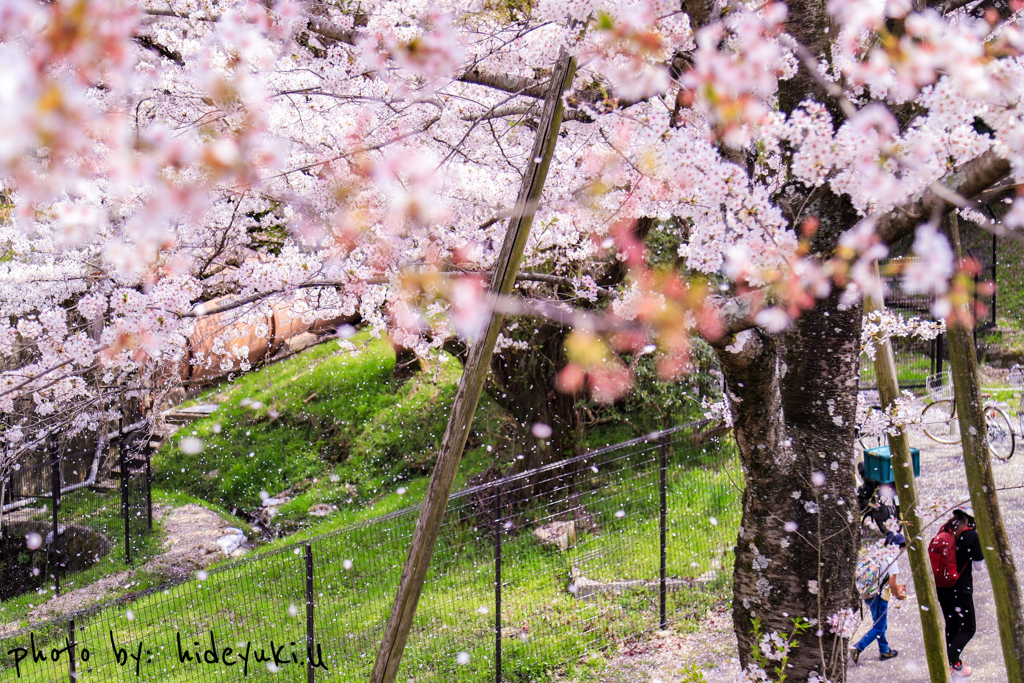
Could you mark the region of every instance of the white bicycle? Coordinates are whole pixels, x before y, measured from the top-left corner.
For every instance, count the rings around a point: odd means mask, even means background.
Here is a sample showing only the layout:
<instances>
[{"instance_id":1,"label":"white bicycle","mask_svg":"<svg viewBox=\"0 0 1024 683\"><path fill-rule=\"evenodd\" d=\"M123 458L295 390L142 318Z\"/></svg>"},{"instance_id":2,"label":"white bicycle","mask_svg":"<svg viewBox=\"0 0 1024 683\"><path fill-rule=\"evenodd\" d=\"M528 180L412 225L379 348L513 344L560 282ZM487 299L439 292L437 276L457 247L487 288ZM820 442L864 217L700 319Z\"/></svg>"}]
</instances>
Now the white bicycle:
<instances>
[{"instance_id":1,"label":"white bicycle","mask_svg":"<svg viewBox=\"0 0 1024 683\"><path fill-rule=\"evenodd\" d=\"M926 380L926 389L932 401L923 411L921 417L921 424L927 436L941 444L954 444L962 442L952 390L951 374L947 372L929 376ZM987 400L984 404L984 412L987 428L990 454L999 460L1006 461L1012 457L1015 449L1014 431L1009 418L1003 409L994 402ZM983 399L988 396L982 393Z\"/></svg>"}]
</instances>

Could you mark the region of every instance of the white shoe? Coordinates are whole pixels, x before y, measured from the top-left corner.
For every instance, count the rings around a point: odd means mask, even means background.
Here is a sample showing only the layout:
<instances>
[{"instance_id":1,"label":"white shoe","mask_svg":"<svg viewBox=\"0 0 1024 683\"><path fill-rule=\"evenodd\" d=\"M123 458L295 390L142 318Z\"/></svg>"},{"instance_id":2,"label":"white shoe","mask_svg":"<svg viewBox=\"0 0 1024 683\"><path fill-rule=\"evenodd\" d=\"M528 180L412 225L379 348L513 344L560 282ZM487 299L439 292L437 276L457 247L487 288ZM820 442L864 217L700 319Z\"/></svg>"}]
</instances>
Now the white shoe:
<instances>
[{"instance_id":1,"label":"white shoe","mask_svg":"<svg viewBox=\"0 0 1024 683\"><path fill-rule=\"evenodd\" d=\"M961 660L959 664L951 666L951 673L953 677L964 678L970 677L972 675L972 671L969 665Z\"/></svg>"}]
</instances>

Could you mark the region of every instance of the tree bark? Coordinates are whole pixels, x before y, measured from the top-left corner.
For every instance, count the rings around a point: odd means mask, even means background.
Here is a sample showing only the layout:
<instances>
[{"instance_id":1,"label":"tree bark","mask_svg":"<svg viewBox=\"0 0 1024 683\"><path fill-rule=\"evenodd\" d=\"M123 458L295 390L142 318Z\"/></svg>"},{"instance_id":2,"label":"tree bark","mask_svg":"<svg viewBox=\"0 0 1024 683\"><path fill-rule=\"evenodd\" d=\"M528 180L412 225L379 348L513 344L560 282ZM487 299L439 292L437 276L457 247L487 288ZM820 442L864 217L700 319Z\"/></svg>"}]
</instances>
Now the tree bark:
<instances>
[{"instance_id":1,"label":"tree bark","mask_svg":"<svg viewBox=\"0 0 1024 683\"><path fill-rule=\"evenodd\" d=\"M972 506L996 605L1001 645L1009 683L1024 683L1024 600L1012 550L1002 518L997 491L992 471L983 402L980 390L975 342L971 330L956 320L947 330L956 407L960 428L965 469ZM963 257L955 214L949 214L945 221L959 258ZM970 314L963 305L960 312Z\"/></svg>"},{"instance_id":2,"label":"tree bark","mask_svg":"<svg viewBox=\"0 0 1024 683\"><path fill-rule=\"evenodd\" d=\"M949 679L949 664L946 653L944 628L925 537L922 533L922 524L917 511L918 498L908 437L901 427L896 434L887 434L888 441L900 506L901 518L907 533L907 551L918 602L927 662L932 683L947 683ZM881 404L886 408L892 407L899 397L895 360L890 340L886 339L878 344L874 363ZM884 306L880 292L865 298L865 311L883 310Z\"/></svg>"},{"instance_id":3,"label":"tree bark","mask_svg":"<svg viewBox=\"0 0 1024 683\"><path fill-rule=\"evenodd\" d=\"M393 372L393 377L403 383L412 378L422 370L422 364L419 357L412 349L399 345L395 344L394 348L396 356Z\"/></svg>"},{"instance_id":4,"label":"tree bark","mask_svg":"<svg viewBox=\"0 0 1024 683\"><path fill-rule=\"evenodd\" d=\"M726 388L734 418L734 430L745 477L742 520L735 552L733 616L742 667L752 664L758 645L753 636L752 619L761 619L763 633L792 633L794 617L813 619L812 627L797 638L798 646L790 652L786 680L805 681L813 671L835 680L844 680L847 642L829 633L825 622L830 615L850 606L854 570L860 541L851 450L854 437L861 318L859 310L841 305L835 293L798 318L789 331L775 337L757 328L741 332L715 348L726 378Z\"/></svg>"},{"instance_id":5,"label":"tree bark","mask_svg":"<svg viewBox=\"0 0 1024 683\"><path fill-rule=\"evenodd\" d=\"M529 320L521 322L535 328L530 336L529 348L523 349L509 347L493 355L487 391L489 395L515 418L518 435L515 455L522 455L524 459L516 461L515 470L520 471L531 469L578 453L582 443L582 418L575 395L559 391L555 385L557 372L568 362L565 353L564 342L569 329L546 322ZM547 424L552 430L550 437L539 438L531 432L535 423Z\"/></svg>"}]
</instances>

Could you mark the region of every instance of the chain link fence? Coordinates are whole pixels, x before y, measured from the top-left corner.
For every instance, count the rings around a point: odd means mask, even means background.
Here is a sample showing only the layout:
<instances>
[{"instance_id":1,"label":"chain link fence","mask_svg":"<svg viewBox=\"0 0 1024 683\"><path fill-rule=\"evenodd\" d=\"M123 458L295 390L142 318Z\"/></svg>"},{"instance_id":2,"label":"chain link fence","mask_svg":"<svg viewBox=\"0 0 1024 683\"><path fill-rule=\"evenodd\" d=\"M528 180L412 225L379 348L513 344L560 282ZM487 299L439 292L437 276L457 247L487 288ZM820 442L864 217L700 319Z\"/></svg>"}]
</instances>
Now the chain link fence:
<instances>
[{"instance_id":1,"label":"chain link fence","mask_svg":"<svg viewBox=\"0 0 1024 683\"><path fill-rule=\"evenodd\" d=\"M452 496L397 680L415 682L537 681L590 666L592 654L681 620L698 619L728 596L734 543L739 520L742 477L731 438L704 420L468 488ZM0 638L0 681L153 681L211 683L215 681L368 681L420 509L411 507L354 526L218 566L185 581L160 586L41 623Z\"/></svg>"},{"instance_id":2,"label":"chain link fence","mask_svg":"<svg viewBox=\"0 0 1024 683\"><path fill-rule=\"evenodd\" d=\"M149 535L152 525L151 483L148 439L137 438L80 452L66 452L53 445L14 472L0 485L3 495L0 499L0 565L3 573L0 582L0 601L34 590L38 594L74 589L77 576L100 562L107 563L105 569L131 567L133 560L152 551Z\"/></svg>"}]
</instances>

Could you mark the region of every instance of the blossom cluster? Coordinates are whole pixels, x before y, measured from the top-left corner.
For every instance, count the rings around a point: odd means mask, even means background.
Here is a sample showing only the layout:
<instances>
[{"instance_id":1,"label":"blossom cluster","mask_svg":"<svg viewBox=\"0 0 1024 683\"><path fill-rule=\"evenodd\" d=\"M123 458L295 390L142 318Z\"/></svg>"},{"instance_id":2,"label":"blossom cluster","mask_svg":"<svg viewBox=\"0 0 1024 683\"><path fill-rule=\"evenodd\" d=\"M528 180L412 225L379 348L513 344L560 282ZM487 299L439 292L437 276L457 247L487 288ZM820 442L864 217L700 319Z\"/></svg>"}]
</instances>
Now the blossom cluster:
<instances>
[{"instance_id":1,"label":"blossom cluster","mask_svg":"<svg viewBox=\"0 0 1024 683\"><path fill-rule=\"evenodd\" d=\"M874 360L880 343L893 338L905 338L914 337L924 340L933 340L946 330L945 320L927 320L917 317L906 318L901 314L887 309L870 311L863 319L861 333L861 350L869 359Z\"/></svg>"},{"instance_id":2,"label":"blossom cluster","mask_svg":"<svg viewBox=\"0 0 1024 683\"><path fill-rule=\"evenodd\" d=\"M883 408L869 405L861 394L858 395L857 415L856 419L859 434L863 437L878 437L886 435L897 436L907 425L919 423L921 418L921 408L920 403L911 391L904 390L898 398L890 406Z\"/></svg>"},{"instance_id":3,"label":"blossom cluster","mask_svg":"<svg viewBox=\"0 0 1024 683\"><path fill-rule=\"evenodd\" d=\"M449 334L474 339L488 310L482 286L495 263L523 176L534 163L534 137L549 72L561 54L575 57L578 71L563 98L565 113L522 265L564 279L577 306L598 310L597 271L620 263L627 283L603 314L614 334L588 330L572 338L574 361L560 382L567 389L589 386L611 400L632 381L618 354L654 348L662 377L675 378L689 369L689 336L722 334L723 322L710 296L751 295L753 322L769 333L781 333L805 310L838 289L848 305L881 286L873 264L889 254L875 230L881 217L987 153L1009 160L1013 176L1024 173L1023 35L1018 22L912 10L907 2L830 2L836 32L810 65L790 30L800 20L781 2L738 5L719 20L699 25L667 0L551 0L499 9L486 2L376 3L362 9L284 1L214 0L0 1L0 54L6 69L0 96L0 240L8 251L0 267L5 325L0 325L0 352L8 359L1 402L57 413L87 398L87 367L119 380L176 376L168 367L185 354L192 322L213 298L238 297L237 320L260 326L268 297L299 305L308 320L350 315L420 354L437 348ZM902 275L904 290L934 297L936 317L951 315L960 265L931 217L924 217ZM788 199L794 187L831 192L858 212L833 255L814 252L815 215ZM679 267L668 273L651 268L633 226L653 219L675 248ZM935 334L937 324L868 319L864 348L870 356L878 336ZM802 69L829 96L780 106L779 93ZM236 332L197 362L244 368L249 358ZM553 287L534 283L518 290L529 296L548 297ZM1010 228L1024 223L1018 198L1005 219Z\"/></svg>"}]
</instances>

